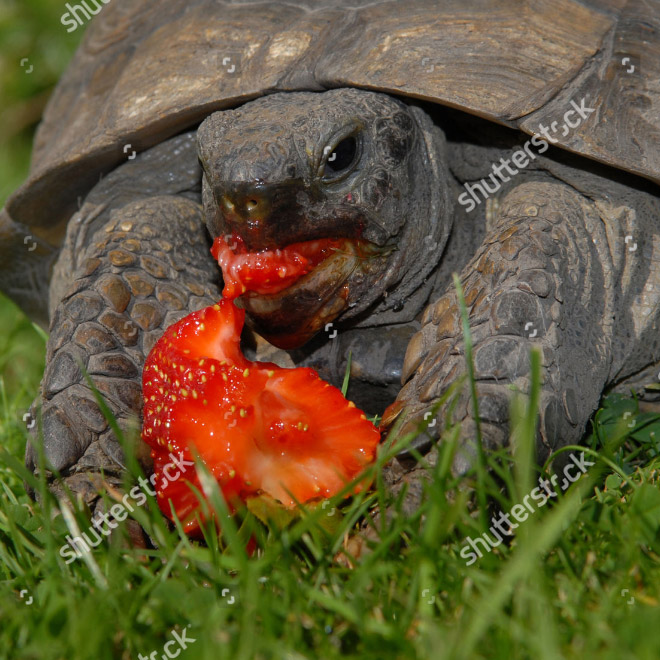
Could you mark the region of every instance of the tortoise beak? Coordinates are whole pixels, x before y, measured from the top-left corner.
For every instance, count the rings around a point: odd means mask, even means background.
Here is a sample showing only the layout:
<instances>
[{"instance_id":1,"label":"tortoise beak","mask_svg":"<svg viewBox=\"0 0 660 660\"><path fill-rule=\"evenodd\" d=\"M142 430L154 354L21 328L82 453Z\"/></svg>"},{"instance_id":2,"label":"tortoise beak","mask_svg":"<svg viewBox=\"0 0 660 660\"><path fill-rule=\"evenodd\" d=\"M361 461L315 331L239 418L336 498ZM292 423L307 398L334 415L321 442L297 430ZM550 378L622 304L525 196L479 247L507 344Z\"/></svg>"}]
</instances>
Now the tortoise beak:
<instances>
[{"instance_id":1,"label":"tortoise beak","mask_svg":"<svg viewBox=\"0 0 660 660\"><path fill-rule=\"evenodd\" d=\"M224 182L214 192L220 219L219 230L227 235L240 237L249 252L279 249L289 245L322 239L346 239L345 249L338 250L291 286L275 294L259 294L249 290L235 301L246 310L248 325L277 347L288 349L301 346L328 323L349 307L351 290L364 279L370 269L382 268L385 257L378 261L368 259L382 252L382 248L359 239L366 221L361 212L350 205L328 209L327 213L320 214L319 210L327 211L316 199L317 193L301 181L293 179L274 184L261 182Z\"/></svg>"},{"instance_id":2,"label":"tortoise beak","mask_svg":"<svg viewBox=\"0 0 660 660\"><path fill-rule=\"evenodd\" d=\"M289 181L281 184L249 183L244 182L227 184L215 195L227 232L241 237L250 251L255 251L275 248L302 240L307 228L302 210L296 199L297 193L302 187L302 181Z\"/></svg>"},{"instance_id":3,"label":"tortoise beak","mask_svg":"<svg viewBox=\"0 0 660 660\"><path fill-rule=\"evenodd\" d=\"M347 281L359 265L360 259L351 243L347 242L347 249L331 256L297 282L279 293L271 295L261 295L249 292L240 297L237 302L246 309L248 324L276 347L286 349L296 348L303 345L328 323L333 320L348 307L350 288Z\"/></svg>"}]
</instances>

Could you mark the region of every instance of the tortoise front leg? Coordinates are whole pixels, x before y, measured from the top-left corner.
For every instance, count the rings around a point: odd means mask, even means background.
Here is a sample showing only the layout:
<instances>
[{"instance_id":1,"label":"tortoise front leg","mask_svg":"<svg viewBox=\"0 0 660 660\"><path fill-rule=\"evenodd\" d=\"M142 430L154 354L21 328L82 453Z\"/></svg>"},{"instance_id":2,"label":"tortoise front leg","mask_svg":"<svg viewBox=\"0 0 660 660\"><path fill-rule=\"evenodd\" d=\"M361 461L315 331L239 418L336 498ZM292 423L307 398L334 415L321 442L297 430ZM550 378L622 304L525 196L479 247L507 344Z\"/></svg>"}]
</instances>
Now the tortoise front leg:
<instances>
[{"instance_id":1,"label":"tortoise front leg","mask_svg":"<svg viewBox=\"0 0 660 660\"><path fill-rule=\"evenodd\" d=\"M53 314L47 350L47 365L41 387L43 447L47 460L63 474L68 485L91 501L97 494L88 473L101 471L119 476L124 462L121 449L99 408L81 370L82 364L122 427L142 414L141 373L145 357L165 328L190 312L217 301L220 297L218 268L209 254L209 240L200 205L183 196L163 195L132 202L111 213L108 222L87 237L81 227L86 222L70 222L66 243L73 253L68 258L74 267L73 279ZM32 443L39 441L36 433L27 449L26 460L28 467L35 470L37 453ZM82 242L81 253L75 252Z\"/></svg>"},{"instance_id":2,"label":"tortoise front leg","mask_svg":"<svg viewBox=\"0 0 660 660\"><path fill-rule=\"evenodd\" d=\"M509 408L513 389L529 393L529 351L534 345L542 349L543 379L539 428L537 438L537 458L542 461L556 448L579 440L607 382L612 360L612 330L618 275L608 248L605 222L601 220L594 204L563 183L531 182L516 187L502 201L494 226L461 276L474 345L474 366L484 448L491 449L507 445L509 436ZM403 372L404 385L385 422L391 424L401 413L407 418L400 432L405 433L418 425L455 380L466 371L463 337L456 295L452 288L425 310L421 328L408 347ZM454 461L454 473L465 473L474 463L476 454L475 425L467 382L458 396L453 420L461 425L464 442ZM435 434L444 427L445 404L428 434ZM428 435L422 434L415 445L421 448L430 441Z\"/></svg>"}]
</instances>

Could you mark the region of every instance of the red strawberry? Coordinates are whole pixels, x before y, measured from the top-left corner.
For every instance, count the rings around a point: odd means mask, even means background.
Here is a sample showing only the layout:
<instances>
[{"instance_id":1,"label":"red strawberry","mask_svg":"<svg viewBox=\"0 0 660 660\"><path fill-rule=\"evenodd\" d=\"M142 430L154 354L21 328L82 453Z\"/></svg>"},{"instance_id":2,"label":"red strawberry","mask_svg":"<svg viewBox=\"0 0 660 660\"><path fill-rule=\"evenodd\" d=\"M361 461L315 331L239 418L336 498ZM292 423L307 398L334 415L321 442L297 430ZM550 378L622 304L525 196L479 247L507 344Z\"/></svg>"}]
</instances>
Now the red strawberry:
<instances>
[{"instance_id":1,"label":"red strawberry","mask_svg":"<svg viewBox=\"0 0 660 660\"><path fill-rule=\"evenodd\" d=\"M289 287L345 243L345 239L322 239L292 244L282 249L248 252L242 239L236 235L231 237L231 248L224 237L220 236L215 239L211 252L221 267L225 286L223 292L223 297L233 299L249 290L261 294L275 294Z\"/></svg>"},{"instance_id":2,"label":"red strawberry","mask_svg":"<svg viewBox=\"0 0 660 660\"><path fill-rule=\"evenodd\" d=\"M185 482L190 481L201 491L194 467L186 468L174 482L162 478L172 452L181 453L190 461L194 449L217 480L229 504L265 493L290 507L296 503L332 496L374 459L380 433L353 404L345 399L339 390L326 383L310 368L284 369L272 363L250 362L241 354L239 344L245 313L226 299L218 304L191 314L169 328L148 356L143 374L144 407L143 440L151 446L158 484L166 484L157 494L160 507L169 517L171 499L178 515L190 533L198 527L192 516L200 504Z\"/></svg>"}]
</instances>

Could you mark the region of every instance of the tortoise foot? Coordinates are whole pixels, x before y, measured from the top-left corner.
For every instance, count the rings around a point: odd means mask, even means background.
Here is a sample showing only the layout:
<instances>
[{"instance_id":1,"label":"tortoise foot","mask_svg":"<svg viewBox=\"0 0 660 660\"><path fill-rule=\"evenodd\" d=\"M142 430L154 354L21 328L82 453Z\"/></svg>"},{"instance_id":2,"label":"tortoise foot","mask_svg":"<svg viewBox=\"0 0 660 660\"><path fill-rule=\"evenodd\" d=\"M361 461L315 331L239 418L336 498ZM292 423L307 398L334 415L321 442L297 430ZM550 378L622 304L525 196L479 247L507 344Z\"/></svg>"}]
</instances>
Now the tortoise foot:
<instances>
[{"instance_id":1,"label":"tortoise foot","mask_svg":"<svg viewBox=\"0 0 660 660\"><path fill-rule=\"evenodd\" d=\"M47 463L64 477L68 486L89 500L96 480L81 475L103 472L105 476L120 477L125 465L123 450L97 400L98 395L102 398L121 429L136 438L142 409L141 372L146 355L167 327L188 313L220 299L218 270L208 252L209 244L200 205L186 198L174 196L158 196L130 203L112 212L102 226L86 233L87 219L95 214L83 207L81 221L69 223L68 252L61 257L61 262L71 264L74 275L53 316L47 350L47 366L42 383L35 414L41 421L35 428L26 453L26 465L34 471L38 463L37 442L41 445ZM147 471L150 463L148 448L136 439L134 451ZM79 251L72 249L82 241L85 247Z\"/></svg>"},{"instance_id":2,"label":"tortoise foot","mask_svg":"<svg viewBox=\"0 0 660 660\"><path fill-rule=\"evenodd\" d=\"M578 193L561 184L536 182L519 185L503 199L494 226L461 276L473 345L473 366L482 444L486 452L508 446L510 435L509 420L511 401L516 392L527 398L530 392L530 349L541 351L542 386L536 447L539 463L561 446L579 441L607 380L611 354L609 324L614 294L606 287L609 277L605 231L595 210ZM426 309L420 330L409 345L403 371L407 381L385 419L386 426L403 417L398 436L426 427L411 444L420 451L426 451L450 423L459 424L461 441L453 462L453 474L464 474L475 466L478 454L476 418L470 383L464 376L468 370L457 293L451 289Z\"/></svg>"}]
</instances>

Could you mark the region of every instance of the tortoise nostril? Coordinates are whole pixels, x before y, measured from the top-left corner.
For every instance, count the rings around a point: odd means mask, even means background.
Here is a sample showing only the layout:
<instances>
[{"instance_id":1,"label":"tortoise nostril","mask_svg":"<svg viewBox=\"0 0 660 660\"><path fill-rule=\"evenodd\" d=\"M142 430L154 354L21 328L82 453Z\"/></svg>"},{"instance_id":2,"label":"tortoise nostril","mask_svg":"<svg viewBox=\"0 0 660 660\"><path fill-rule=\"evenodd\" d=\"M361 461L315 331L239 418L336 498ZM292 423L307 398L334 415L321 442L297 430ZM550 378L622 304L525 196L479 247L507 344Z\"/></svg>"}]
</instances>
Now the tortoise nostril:
<instances>
[{"instance_id":1,"label":"tortoise nostril","mask_svg":"<svg viewBox=\"0 0 660 660\"><path fill-rule=\"evenodd\" d=\"M220 210L228 221L241 223L249 221L254 222L266 219L270 213L271 207L268 192L257 189L255 185L235 184L217 194Z\"/></svg>"}]
</instances>

